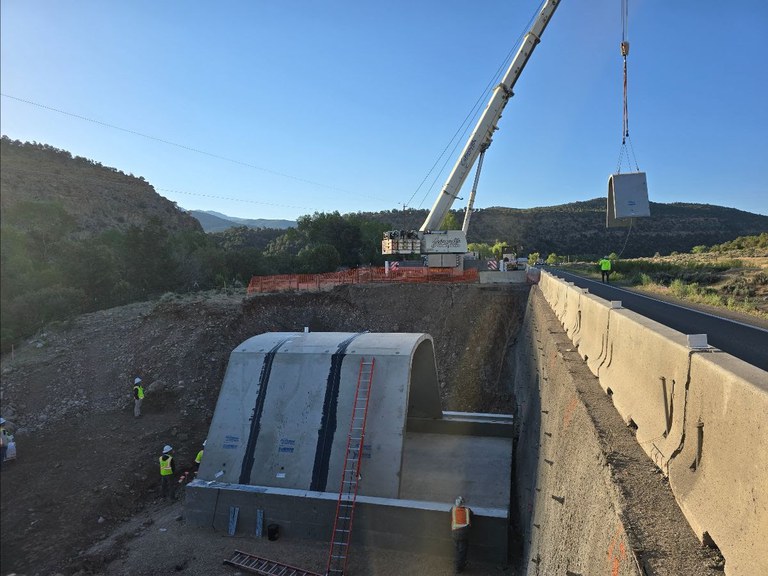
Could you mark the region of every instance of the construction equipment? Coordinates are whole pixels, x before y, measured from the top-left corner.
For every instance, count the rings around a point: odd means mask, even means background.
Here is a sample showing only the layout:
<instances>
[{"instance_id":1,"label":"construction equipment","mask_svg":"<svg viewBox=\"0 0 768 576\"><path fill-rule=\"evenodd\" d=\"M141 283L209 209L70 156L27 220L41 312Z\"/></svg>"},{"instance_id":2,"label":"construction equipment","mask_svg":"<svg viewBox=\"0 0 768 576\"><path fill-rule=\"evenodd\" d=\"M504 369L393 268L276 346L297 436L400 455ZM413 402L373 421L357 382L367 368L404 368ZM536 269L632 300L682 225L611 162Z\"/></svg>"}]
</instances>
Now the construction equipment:
<instances>
[{"instance_id":1,"label":"construction equipment","mask_svg":"<svg viewBox=\"0 0 768 576\"><path fill-rule=\"evenodd\" d=\"M342 475L330 547L326 576L343 575L346 567L351 539L352 527L356 497L361 476L361 465L370 393L375 363L375 357L368 362L361 358L345 457L345 463Z\"/></svg>"},{"instance_id":2,"label":"construction equipment","mask_svg":"<svg viewBox=\"0 0 768 576\"><path fill-rule=\"evenodd\" d=\"M420 254L425 256L429 267L463 267L463 256L467 251L466 237L484 153L491 144L493 133L498 129L497 124L508 101L512 97L515 84L561 0L546 0L500 83L495 89L488 104L477 123L426 219L418 231L397 230L385 232L382 244L383 255L402 254ZM439 230L469 173L479 156L478 173L467 205L462 230Z\"/></svg>"},{"instance_id":3,"label":"construction equipment","mask_svg":"<svg viewBox=\"0 0 768 576\"><path fill-rule=\"evenodd\" d=\"M252 573L268 576L321 576L320 574L247 553L239 550L235 550L231 558L223 561L224 564L236 567Z\"/></svg>"}]
</instances>

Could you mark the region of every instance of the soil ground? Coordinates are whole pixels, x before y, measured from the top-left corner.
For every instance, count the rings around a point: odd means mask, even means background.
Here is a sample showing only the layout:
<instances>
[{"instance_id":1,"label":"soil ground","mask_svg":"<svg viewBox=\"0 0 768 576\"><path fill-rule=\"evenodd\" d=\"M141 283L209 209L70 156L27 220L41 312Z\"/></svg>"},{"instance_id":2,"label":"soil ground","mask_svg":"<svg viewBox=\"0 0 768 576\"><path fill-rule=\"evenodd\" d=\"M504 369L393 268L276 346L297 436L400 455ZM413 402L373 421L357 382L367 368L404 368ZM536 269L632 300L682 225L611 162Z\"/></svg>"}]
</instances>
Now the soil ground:
<instances>
[{"instance_id":1,"label":"soil ground","mask_svg":"<svg viewBox=\"0 0 768 576\"><path fill-rule=\"evenodd\" d=\"M173 444L180 470L189 469L206 435L230 352L250 336L269 331L331 331L426 332L433 335L444 410L512 412L512 394L500 381L504 353L523 317L527 289L456 285L344 286L329 292L262 295L251 298L235 295L204 293L130 305L81 316L66 325L51 326L2 359L1 407L18 444L18 460L5 463L0 478L2 489L2 574L169 574L236 574L237 570L220 564L236 548L267 551L283 560L319 570L327 553L325 545L303 542L239 540L186 526L180 504L160 503L157 459L164 444ZM355 574L444 574L450 560L374 551L357 549L350 561ZM133 416L132 385L137 374L145 381L146 395L140 419ZM469 574L495 574L510 568L475 565Z\"/></svg>"}]
</instances>

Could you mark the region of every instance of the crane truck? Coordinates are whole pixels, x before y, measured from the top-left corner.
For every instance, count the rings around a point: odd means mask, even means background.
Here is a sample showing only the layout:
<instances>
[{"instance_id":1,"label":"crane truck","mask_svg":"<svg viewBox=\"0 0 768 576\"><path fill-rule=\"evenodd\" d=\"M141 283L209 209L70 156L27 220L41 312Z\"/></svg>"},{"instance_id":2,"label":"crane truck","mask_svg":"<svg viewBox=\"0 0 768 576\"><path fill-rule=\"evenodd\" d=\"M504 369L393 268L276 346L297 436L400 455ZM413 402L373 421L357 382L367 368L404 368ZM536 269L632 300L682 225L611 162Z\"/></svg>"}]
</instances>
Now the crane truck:
<instances>
[{"instance_id":1,"label":"crane truck","mask_svg":"<svg viewBox=\"0 0 768 576\"><path fill-rule=\"evenodd\" d=\"M514 86L561 0L546 0L501 81L494 90L488 104L479 119L435 202L419 230L396 230L384 232L382 243L382 255L406 255L419 254L425 257L428 267L463 267L463 258L468 249L466 236L473 208L477 185L484 155L492 141L493 134L498 128L497 124L508 101L513 95ZM478 171L469 197L461 230L439 230L468 175L477 160Z\"/></svg>"}]
</instances>

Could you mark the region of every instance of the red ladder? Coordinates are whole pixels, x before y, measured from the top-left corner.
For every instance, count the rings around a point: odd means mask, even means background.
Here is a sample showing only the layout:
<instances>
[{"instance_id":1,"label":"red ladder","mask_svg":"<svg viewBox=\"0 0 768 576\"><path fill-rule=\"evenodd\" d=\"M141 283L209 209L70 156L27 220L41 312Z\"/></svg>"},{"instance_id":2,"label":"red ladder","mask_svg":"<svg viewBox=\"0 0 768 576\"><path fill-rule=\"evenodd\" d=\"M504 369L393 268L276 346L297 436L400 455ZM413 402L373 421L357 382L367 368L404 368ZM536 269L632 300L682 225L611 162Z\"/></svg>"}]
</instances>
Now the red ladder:
<instances>
[{"instance_id":1,"label":"red ladder","mask_svg":"<svg viewBox=\"0 0 768 576\"><path fill-rule=\"evenodd\" d=\"M375 357L368 362L361 358L345 457L345 463L341 481L327 567L326 576L343 576L346 566L351 538L353 516L360 475L361 463L370 393L375 363Z\"/></svg>"}]
</instances>

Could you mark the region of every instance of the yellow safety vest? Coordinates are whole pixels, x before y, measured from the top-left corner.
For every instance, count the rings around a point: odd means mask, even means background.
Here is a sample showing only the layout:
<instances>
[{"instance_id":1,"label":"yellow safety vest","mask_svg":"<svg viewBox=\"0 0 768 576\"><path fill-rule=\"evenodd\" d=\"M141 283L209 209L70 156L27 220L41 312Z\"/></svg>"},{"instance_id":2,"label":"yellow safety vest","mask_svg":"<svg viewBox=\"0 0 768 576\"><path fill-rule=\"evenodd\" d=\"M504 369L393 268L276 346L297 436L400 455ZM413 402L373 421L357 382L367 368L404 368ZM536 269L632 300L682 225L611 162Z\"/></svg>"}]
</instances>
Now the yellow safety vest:
<instances>
[{"instance_id":1,"label":"yellow safety vest","mask_svg":"<svg viewBox=\"0 0 768 576\"><path fill-rule=\"evenodd\" d=\"M138 385L137 385L135 386L134 387L134 391L138 393L137 394L138 399L143 399L144 397L144 391L142 386Z\"/></svg>"},{"instance_id":2,"label":"yellow safety vest","mask_svg":"<svg viewBox=\"0 0 768 576\"><path fill-rule=\"evenodd\" d=\"M603 259L599 262L601 270L606 271L610 271L611 269L611 261L608 259Z\"/></svg>"},{"instance_id":3,"label":"yellow safety vest","mask_svg":"<svg viewBox=\"0 0 768 576\"><path fill-rule=\"evenodd\" d=\"M200 464L202 459L204 450L200 450L197 455L195 459L196 464Z\"/></svg>"},{"instance_id":4,"label":"yellow safety vest","mask_svg":"<svg viewBox=\"0 0 768 576\"><path fill-rule=\"evenodd\" d=\"M168 456L166 460L164 455L159 458L160 466L160 472L161 476L167 476L173 474L172 466L172 462L173 456Z\"/></svg>"},{"instance_id":5,"label":"yellow safety vest","mask_svg":"<svg viewBox=\"0 0 768 576\"><path fill-rule=\"evenodd\" d=\"M451 526L452 530L455 530L466 527L470 525L470 512L469 508L462 506L454 506L451 510Z\"/></svg>"}]
</instances>

